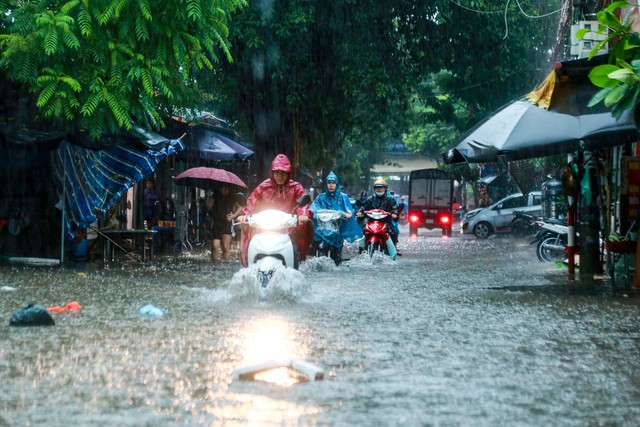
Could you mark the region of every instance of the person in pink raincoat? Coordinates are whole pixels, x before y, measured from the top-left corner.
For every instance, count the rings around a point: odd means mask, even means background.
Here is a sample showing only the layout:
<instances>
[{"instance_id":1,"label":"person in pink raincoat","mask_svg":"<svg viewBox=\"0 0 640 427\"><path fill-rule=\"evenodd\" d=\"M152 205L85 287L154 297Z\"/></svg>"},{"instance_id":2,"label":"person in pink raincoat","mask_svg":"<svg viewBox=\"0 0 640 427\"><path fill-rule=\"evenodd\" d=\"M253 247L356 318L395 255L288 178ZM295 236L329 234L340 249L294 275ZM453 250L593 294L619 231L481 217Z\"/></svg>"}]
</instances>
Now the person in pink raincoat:
<instances>
[{"instance_id":1,"label":"person in pink raincoat","mask_svg":"<svg viewBox=\"0 0 640 427\"><path fill-rule=\"evenodd\" d=\"M291 179L292 167L289 159L283 154L278 154L271 163L270 177L257 186L249 196L242 215L238 217L238 222L244 222L248 215L268 209L277 209L287 212L293 212L298 215L298 227L291 232L292 242L297 243L300 262L305 259L313 234L313 229L309 219L307 206L295 208L297 200L307 193L301 184ZM251 230L243 227L241 261L243 266L247 267L247 260L248 244L251 238Z\"/></svg>"}]
</instances>

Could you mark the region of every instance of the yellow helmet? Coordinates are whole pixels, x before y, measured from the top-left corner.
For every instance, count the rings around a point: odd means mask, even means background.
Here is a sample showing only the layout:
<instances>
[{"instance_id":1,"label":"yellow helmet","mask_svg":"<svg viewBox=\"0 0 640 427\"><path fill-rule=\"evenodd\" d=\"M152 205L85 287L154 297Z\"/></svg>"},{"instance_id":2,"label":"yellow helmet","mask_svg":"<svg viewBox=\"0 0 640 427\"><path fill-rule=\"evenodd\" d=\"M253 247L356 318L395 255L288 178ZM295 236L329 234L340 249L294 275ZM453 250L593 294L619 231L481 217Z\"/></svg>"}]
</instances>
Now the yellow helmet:
<instances>
[{"instance_id":1,"label":"yellow helmet","mask_svg":"<svg viewBox=\"0 0 640 427\"><path fill-rule=\"evenodd\" d=\"M387 182L385 180L381 179L378 179L374 181L373 188L381 187L388 188Z\"/></svg>"}]
</instances>

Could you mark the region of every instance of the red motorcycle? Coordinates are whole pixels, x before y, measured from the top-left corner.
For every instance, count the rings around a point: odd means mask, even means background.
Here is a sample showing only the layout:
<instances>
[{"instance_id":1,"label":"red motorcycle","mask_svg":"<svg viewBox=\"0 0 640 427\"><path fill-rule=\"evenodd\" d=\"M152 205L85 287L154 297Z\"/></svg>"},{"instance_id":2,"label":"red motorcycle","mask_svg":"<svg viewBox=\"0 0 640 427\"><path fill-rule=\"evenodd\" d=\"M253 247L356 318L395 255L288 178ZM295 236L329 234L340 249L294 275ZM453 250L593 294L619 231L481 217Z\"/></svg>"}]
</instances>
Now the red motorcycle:
<instances>
[{"instance_id":1,"label":"red motorcycle","mask_svg":"<svg viewBox=\"0 0 640 427\"><path fill-rule=\"evenodd\" d=\"M387 218L391 215L389 212L379 209L371 209L373 210L364 211L365 218L364 233L365 251L371 256L377 252L388 254L387 245L387 240L390 239L389 230L389 226Z\"/></svg>"}]
</instances>

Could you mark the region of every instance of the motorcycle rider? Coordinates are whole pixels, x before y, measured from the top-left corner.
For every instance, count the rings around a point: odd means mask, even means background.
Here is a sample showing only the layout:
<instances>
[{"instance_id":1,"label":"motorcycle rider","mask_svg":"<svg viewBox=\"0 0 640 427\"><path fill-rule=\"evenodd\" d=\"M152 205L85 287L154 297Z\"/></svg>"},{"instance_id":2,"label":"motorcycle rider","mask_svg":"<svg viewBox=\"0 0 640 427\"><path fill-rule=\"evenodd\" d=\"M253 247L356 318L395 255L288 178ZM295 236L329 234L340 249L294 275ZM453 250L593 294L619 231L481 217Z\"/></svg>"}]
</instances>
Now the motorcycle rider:
<instances>
[{"instance_id":1,"label":"motorcycle rider","mask_svg":"<svg viewBox=\"0 0 640 427\"><path fill-rule=\"evenodd\" d=\"M392 232L389 234L392 239L394 244L397 248L398 241L398 237L400 233L399 226L399 222L401 215L401 213L404 209L404 205L400 201L393 191L388 190L387 192L388 196L392 197L396 202L398 209L397 219L391 221L392 227ZM398 251L398 256L402 256L401 255Z\"/></svg>"},{"instance_id":2,"label":"motorcycle rider","mask_svg":"<svg viewBox=\"0 0 640 427\"><path fill-rule=\"evenodd\" d=\"M336 174L332 171L327 176L325 182L325 192L321 193L313 202L309 208L309 210L314 221L314 234L311 252L314 253L321 242L326 241L332 248L331 253L331 257L338 266L341 261L341 253L344 239L351 242L363 236L362 230L354 217L354 210L347 195L341 192L339 182ZM343 212L345 220L340 223L339 233L331 232L331 230L318 229L316 215L320 209L336 210Z\"/></svg>"},{"instance_id":3,"label":"motorcycle rider","mask_svg":"<svg viewBox=\"0 0 640 427\"><path fill-rule=\"evenodd\" d=\"M278 154L271 163L270 177L257 186L251 193L243 210L243 215L238 216L238 222L245 222L248 215L268 209L276 209L287 212L294 212L298 217L298 227L294 229L290 233L294 248L298 252L300 261L305 259L313 231L308 214L308 207L296 207L296 201L307 193L301 184L291 179L292 167L288 157L283 154ZM243 227L241 241L241 263L245 268L248 264L248 247L252 234L250 229Z\"/></svg>"},{"instance_id":4,"label":"motorcycle rider","mask_svg":"<svg viewBox=\"0 0 640 427\"><path fill-rule=\"evenodd\" d=\"M388 212L392 215L386 218L388 225L389 234L393 233L394 228L391 220L397 221L398 217L398 206L396 200L388 194L388 185L386 181L382 179L377 179L373 184L374 194L368 197L363 205L356 214L357 218L362 218L364 216L364 212L373 209L380 209ZM387 249L391 258L394 259L397 257L397 252L392 237L387 240ZM364 249L364 240L361 244L361 249Z\"/></svg>"}]
</instances>

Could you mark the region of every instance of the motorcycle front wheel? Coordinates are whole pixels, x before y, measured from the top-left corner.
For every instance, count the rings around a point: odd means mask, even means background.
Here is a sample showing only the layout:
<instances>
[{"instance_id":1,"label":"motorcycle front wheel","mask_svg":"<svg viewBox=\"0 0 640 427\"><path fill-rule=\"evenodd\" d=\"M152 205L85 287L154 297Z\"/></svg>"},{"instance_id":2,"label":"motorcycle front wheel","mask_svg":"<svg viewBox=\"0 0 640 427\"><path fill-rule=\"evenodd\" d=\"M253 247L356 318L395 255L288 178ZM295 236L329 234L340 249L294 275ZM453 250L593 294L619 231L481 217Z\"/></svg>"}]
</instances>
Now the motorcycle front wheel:
<instances>
[{"instance_id":1,"label":"motorcycle front wheel","mask_svg":"<svg viewBox=\"0 0 640 427\"><path fill-rule=\"evenodd\" d=\"M316 256L319 257L329 257L330 255L330 250L328 246L322 246L324 247L319 247L317 251L316 252Z\"/></svg>"},{"instance_id":2,"label":"motorcycle front wheel","mask_svg":"<svg viewBox=\"0 0 640 427\"><path fill-rule=\"evenodd\" d=\"M537 255L538 259L542 262L553 262L560 261L564 260L566 253L564 249L566 242L562 239L556 236L549 236L539 241L537 247Z\"/></svg>"},{"instance_id":3,"label":"motorcycle front wheel","mask_svg":"<svg viewBox=\"0 0 640 427\"><path fill-rule=\"evenodd\" d=\"M368 253L369 257L371 257L377 252L383 252L383 250L380 244L376 242L377 243L371 243L368 247Z\"/></svg>"},{"instance_id":4,"label":"motorcycle front wheel","mask_svg":"<svg viewBox=\"0 0 640 427\"><path fill-rule=\"evenodd\" d=\"M329 257L330 255L330 248L328 245L314 241L309 252L310 255L316 257Z\"/></svg>"}]
</instances>

